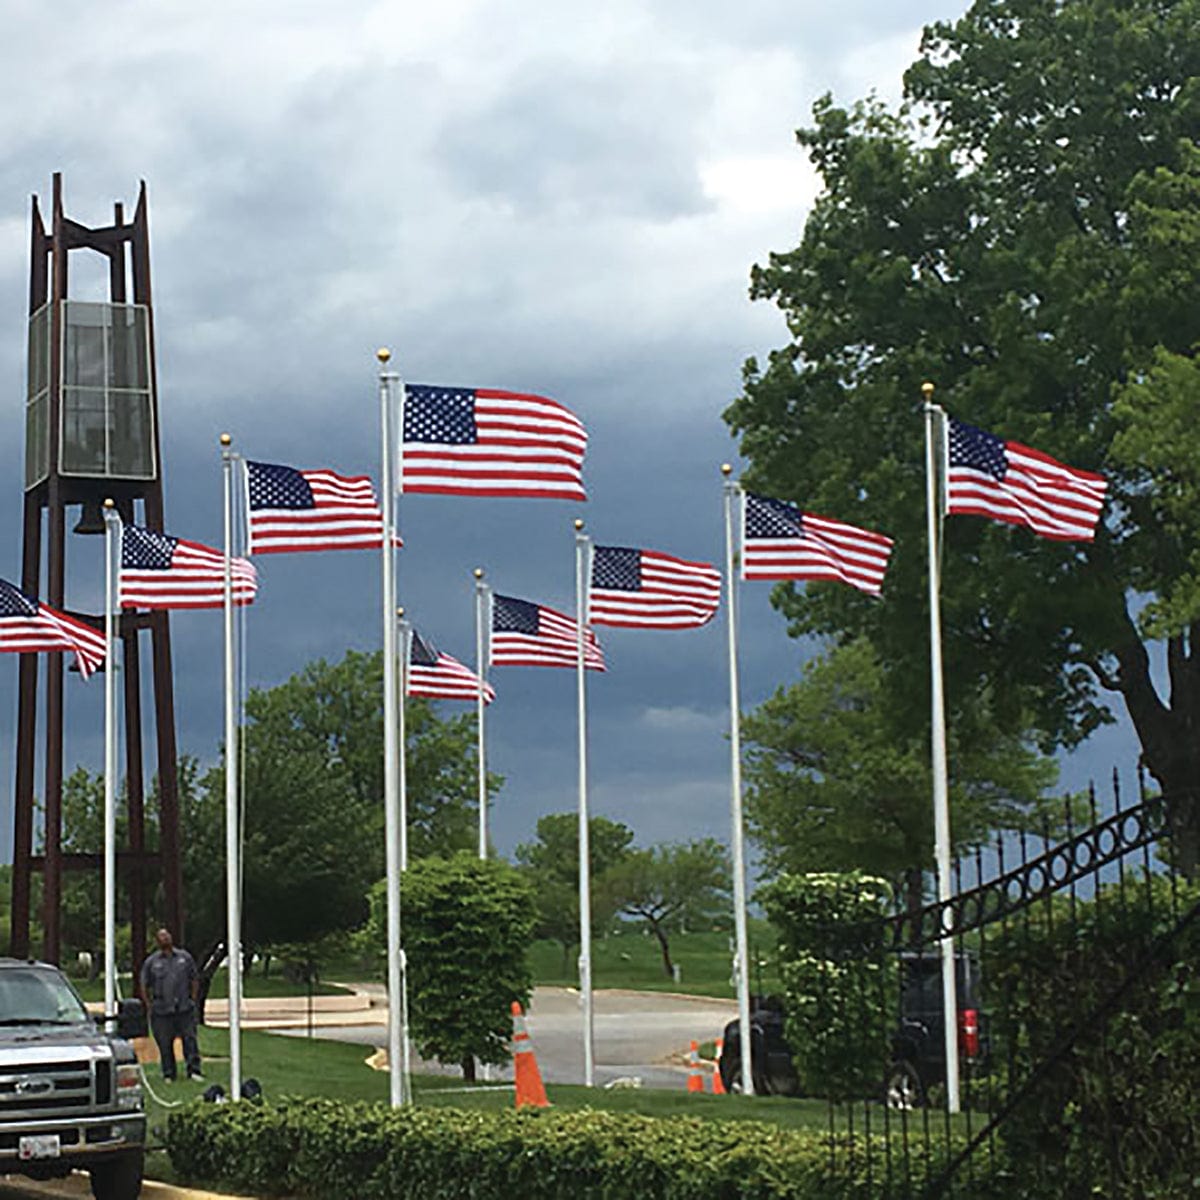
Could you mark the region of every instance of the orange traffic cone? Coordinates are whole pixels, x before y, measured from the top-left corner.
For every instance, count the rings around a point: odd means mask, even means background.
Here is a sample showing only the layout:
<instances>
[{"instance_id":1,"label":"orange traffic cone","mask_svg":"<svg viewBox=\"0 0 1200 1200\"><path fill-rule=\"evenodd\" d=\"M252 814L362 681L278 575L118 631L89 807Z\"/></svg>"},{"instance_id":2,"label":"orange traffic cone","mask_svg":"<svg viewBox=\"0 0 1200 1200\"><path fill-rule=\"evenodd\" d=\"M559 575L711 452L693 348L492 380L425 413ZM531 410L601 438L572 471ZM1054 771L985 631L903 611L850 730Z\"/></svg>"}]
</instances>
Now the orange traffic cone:
<instances>
[{"instance_id":1,"label":"orange traffic cone","mask_svg":"<svg viewBox=\"0 0 1200 1200\"><path fill-rule=\"evenodd\" d=\"M722 1095L726 1094L726 1089L723 1083L720 1071L720 1062L723 1051L723 1039L716 1039L715 1044L715 1048L716 1066L713 1073L712 1084L712 1090L714 1095Z\"/></svg>"},{"instance_id":2,"label":"orange traffic cone","mask_svg":"<svg viewBox=\"0 0 1200 1200\"><path fill-rule=\"evenodd\" d=\"M541 1077L521 1006L518 1002L513 1002L511 1007L513 1027L513 1047L515 1090L515 1102L517 1108L525 1106L548 1107L549 1103Z\"/></svg>"},{"instance_id":3,"label":"orange traffic cone","mask_svg":"<svg viewBox=\"0 0 1200 1200\"><path fill-rule=\"evenodd\" d=\"M693 1040L690 1044L688 1060L689 1072L687 1083L687 1092L704 1093L703 1075L700 1067L697 1042Z\"/></svg>"}]
</instances>

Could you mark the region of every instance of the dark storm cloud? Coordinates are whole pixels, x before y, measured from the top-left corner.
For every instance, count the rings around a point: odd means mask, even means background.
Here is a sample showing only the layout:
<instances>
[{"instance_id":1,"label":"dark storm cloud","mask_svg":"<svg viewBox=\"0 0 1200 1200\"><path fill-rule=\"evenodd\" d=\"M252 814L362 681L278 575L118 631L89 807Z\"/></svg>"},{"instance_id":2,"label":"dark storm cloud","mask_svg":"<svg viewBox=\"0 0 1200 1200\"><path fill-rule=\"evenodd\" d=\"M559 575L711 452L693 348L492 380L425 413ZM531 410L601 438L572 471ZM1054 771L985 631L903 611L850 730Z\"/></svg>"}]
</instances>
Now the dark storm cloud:
<instances>
[{"instance_id":1,"label":"dark storm cloud","mask_svg":"<svg viewBox=\"0 0 1200 1200\"><path fill-rule=\"evenodd\" d=\"M9 400L0 419L0 477L8 481L8 529L0 538L0 576L17 573L30 192L48 202L50 172L65 171L67 213L92 225L108 222L113 198L133 202L139 177L149 182L168 528L213 544L221 537L217 432L227 428L253 457L378 473L374 347L390 343L407 379L541 391L567 403L589 423L588 505L411 497L402 506L401 593L415 620L445 649L469 662L474 644L470 570L479 564L503 590L563 607L572 606L572 519L580 513L597 539L721 561L719 463L733 452L719 414L738 390L740 362L785 340L779 314L746 298L749 265L795 243L814 184L791 135L826 88L848 101L874 87L893 93L923 22L947 14L932 1L845 4L622 2L585 8L510 0L449 0L437 6L262 0L251 8L223 0L205 6L67 1L9 5L0 88L0 376ZM590 683L594 809L632 824L643 839L726 833L728 805L727 687L723 625L690 634L604 632L612 670ZM312 659L379 646L378 565L371 554L276 556L264 563L261 598L248 615L249 683L271 687ZM503 850L529 836L537 815L575 803L574 682L569 671L512 669L495 673L500 696L489 721L492 765L508 777L492 827ZM209 762L221 737L219 614L191 613L173 620L180 745ZM812 646L790 642L762 587L749 587L742 595L743 689L747 707L794 677ZM99 688L72 681L68 762L99 763ZM97 598L98 545L72 538L72 595L80 604ZM0 655L0 689L15 720L15 661ZM11 793L11 737L0 740L0 796ZM0 812L0 846L8 843L9 819ZM99 279L81 263L76 282Z\"/></svg>"}]
</instances>

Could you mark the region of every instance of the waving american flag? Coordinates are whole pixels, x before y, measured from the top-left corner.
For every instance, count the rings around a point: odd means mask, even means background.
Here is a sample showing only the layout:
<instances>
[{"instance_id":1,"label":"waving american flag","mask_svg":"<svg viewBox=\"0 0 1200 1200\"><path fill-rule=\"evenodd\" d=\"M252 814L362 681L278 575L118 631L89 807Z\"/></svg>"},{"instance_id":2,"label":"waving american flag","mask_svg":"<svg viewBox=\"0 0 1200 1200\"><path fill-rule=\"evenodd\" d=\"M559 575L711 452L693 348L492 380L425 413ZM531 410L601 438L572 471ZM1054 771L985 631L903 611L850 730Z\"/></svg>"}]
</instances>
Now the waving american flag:
<instances>
[{"instance_id":1,"label":"waving american flag","mask_svg":"<svg viewBox=\"0 0 1200 1200\"><path fill-rule=\"evenodd\" d=\"M593 624L639 628L695 628L709 622L718 607L721 588L721 573L711 564L686 560L653 550L596 546L593 551L587 620Z\"/></svg>"},{"instance_id":2,"label":"waving american flag","mask_svg":"<svg viewBox=\"0 0 1200 1200\"><path fill-rule=\"evenodd\" d=\"M410 385L405 388L402 478L403 492L586 500L581 471L588 436L581 421L561 403L537 395L487 389Z\"/></svg>"},{"instance_id":3,"label":"waving american flag","mask_svg":"<svg viewBox=\"0 0 1200 1200\"><path fill-rule=\"evenodd\" d=\"M558 667L575 667L577 663L577 624L575 620L546 606L510 597L495 595L492 599L491 647L490 660L493 665L516 665ZM592 631L584 627L584 659L586 669L602 671L606 669L602 650Z\"/></svg>"},{"instance_id":4,"label":"waving american flag","mask_svg":"<svg viewBox=\"0 0 1200 1200\"><path fill-rule=\"evenodd\" d=\"M742 572L745 579L836 580L870 594L879 595L893 543L886 535L804 511L785 501L745 493Z\"/></svg>"},{"instance_id":5,"label":"waving american flag","mask_svg":"<svg viewBox=\"0 0 1200 1200\"><path fill-rule=\"evenodd\" d=\"M104 634L92 626L56 610L27 595L13 584L0 579L0 652L66 651L74 654L82 678L86 678L103 664L106 653L106 642Z\"/></svg>"},{"instance_id":6,"label":"waving american flag","mask_svg":"<svg viewBox=\"0 0 1200 1200\"><path fill-rule=\"evenodd\" d=\"M973 514L1028 527L1043 537L1058 540L1093 540L1107 490L1107 481L1099 474L1070 467L1039 451L1002 438L952 418L947 418L947 447L946 510L948 514Z\"/></svg>"},{"instance_id":7,"label":"waving american flag","mask_svg":"<svg viewBox=\"0 0 1200 1200\"><path fill-rule=\"evenodd\" d=\"M249 553L254 554L349 549L379 549L382 544L382 515L371 480L365 476L346 477L326 469L299 470L286 465L246 462L249 506Z\"/></svg>"},{"instance_id":8,"label":"waving american flag","mask_svg":"<svg viewBox=\"0 0 1200 1200\"><path fill-rule=\"evenodd\" d=\"M124 525L121 536L121 562L118 582L120 607L158 609L217 608L224 605L225 557L223 552L207 546L133 525ZM257 591L257 572L249 560L235 557L232 561L233 603L239 605L251 604Z\"/></svg>"},{"instance_id":9,"label":"waving american flag","mask_svg":"<svg viewBox=\"0 0 1200 1200\"><path fill-rule=\"evenodd\" d=\"M479 694L479 676L455 658L439 650L414 630L411 635L410 663L407 679L407 694L432 698L476 700ZM490 684L484 683L484 702L491 703L495 698L495 692Z\"/></svg>"}]
</instances>

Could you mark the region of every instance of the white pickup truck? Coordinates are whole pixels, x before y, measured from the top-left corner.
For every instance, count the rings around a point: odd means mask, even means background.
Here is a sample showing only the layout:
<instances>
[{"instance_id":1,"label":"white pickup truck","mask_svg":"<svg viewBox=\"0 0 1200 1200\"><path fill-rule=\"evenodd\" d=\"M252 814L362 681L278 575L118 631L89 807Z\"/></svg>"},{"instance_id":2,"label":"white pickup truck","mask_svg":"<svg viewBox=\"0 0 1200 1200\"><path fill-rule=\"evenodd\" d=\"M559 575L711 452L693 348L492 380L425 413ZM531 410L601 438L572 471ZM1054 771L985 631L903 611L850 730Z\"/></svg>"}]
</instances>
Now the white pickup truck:
<instances>
[{"instance_id":1,"label":"white pickup truck","mask_svg":"<svg viewBox=\"0 0 1200 1200\"><path fill-rule=\"evenodd\" d=\"M76 1169L89 1171L95 1200L136 1200L141 1191L146 1129L139 1070L133 1049L127 1039L144 1031L145 1018L139 1001L126 1001L108 1023L117 1025L116 1036L105 1031L103 1018L92 1018L70 982L57 967L39 962L0 958L0 1174L20 1173L39 1180L65 1175Z\"/></svg>"}]
</instances>

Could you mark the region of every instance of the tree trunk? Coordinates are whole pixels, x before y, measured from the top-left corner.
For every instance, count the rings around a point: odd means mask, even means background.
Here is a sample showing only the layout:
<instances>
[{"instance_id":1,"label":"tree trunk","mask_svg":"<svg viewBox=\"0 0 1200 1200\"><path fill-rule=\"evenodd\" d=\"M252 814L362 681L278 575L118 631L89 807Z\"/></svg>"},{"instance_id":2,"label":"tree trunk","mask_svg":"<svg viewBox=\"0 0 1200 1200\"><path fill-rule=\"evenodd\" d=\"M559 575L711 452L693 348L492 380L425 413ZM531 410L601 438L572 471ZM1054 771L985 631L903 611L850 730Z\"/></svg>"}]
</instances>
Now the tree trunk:
<instances>
[{"instance_id":1,"label":"tree trunk","mask_svg":"<svg viewBox=\"0 0 1200 1200\"><path fill-rule=\"evenodd\" d=\"M919 916L924 907L925 902L924 891L924 871L919 867L911 867L904 872L902 886L905 909L908 916L915 919Z\"/></svg>"},{"instance_id":2,"label":"tree trunk","mask_svg":"<svg viewBox=\"0 0 1200 1200\"><path fill-rule=\"evenodd\" d=\"M476 1071L476 1061L474 1056L468 1054L463 1057L461 1061L464 1082L469 1083L475 1083L477 1078Z\"/></svg>"},{"instance_id":3,"label":"tree trunk","mask_svg":"<svg viewBox=\"0 0 1200 1200\"><path fill-rule=\"evenodd\" d=\"M668 938L662 927L656 921L648 920L650 926L659 943L665 973L668 979L674 979L674 967L670 955Z\"/></svg>"},{"instance_id":4,"label":"tree trunk","mask_svg":"<svg viewBox=\"0 0 1200 1200\"><path fill-rule=\"evenodd\" d=\"M1181 634L1167 640L1169 706L1160 696L1151 677L1149 654L1130 616L1126 613L1127 638L1115 653L1120 667L1117 678L1101 680L1120 692L1142 747L1142 761L1160 786L1167 804L1170 841L1176 866L1188 879L1195 879L1200 869L1200 803L1196 800L1200 778L1200 623L1192 625L1186 638Z\"/></svg>"}]
</instances>

